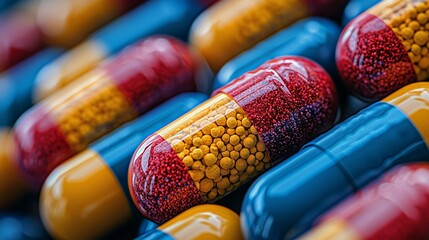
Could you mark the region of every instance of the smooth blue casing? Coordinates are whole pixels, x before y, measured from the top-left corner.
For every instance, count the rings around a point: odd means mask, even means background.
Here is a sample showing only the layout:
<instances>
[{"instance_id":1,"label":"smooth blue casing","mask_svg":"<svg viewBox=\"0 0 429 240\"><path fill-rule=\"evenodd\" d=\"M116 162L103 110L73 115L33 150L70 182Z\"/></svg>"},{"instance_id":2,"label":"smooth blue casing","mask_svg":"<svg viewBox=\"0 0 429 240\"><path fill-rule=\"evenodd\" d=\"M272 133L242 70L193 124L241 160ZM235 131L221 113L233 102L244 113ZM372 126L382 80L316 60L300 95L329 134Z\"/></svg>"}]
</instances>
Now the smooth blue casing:
<instances>
[{"instance_id":1,"label":"smooth blue casing","mask_svg":"<svg viewBox=\"0 0 429 240\"><path fill-rule=\"evenodd\" d=\"M153 34L162 34L171 35L186 40L188 36L189 29L193 21L204 8L197 0L149 0L127 14L121 17L98 31L92 35L91 40L100 44L106 50L108 54L112 54L133 43L138 40Z\"/></svg>"},{"instance_id":2,"label":"smooth blue casing","mask_svg":"<svg viewBox=\"0 0 429 240\"><path fill-rule=\"evenodd\" d=\"M362 13L367 10L381 1L382 0L351 0L347 5L344 11L342 23L345 27L351 20L355 18Z\"/></svg>"},{"instance_id":3,"label":"smooth blue casing","mask_svg":"<svg viewBox=\"0 0 429 240\"><path fill-rule=\"evenodd\" d=\"M122 127L92 144L89 148L98 153L112 170L129 200L130 206L134 206L128 192L128 185L127 178L129 163L135 150L145 138L181 116L201 103L209 97L201 93L186 93L177 96L169 100L131 122L122 126Z\"/></svg>"},{"instance_id":4,"label":"smooth blue casing","mask_svg":"<svg viewBox=\"0 0 429 240\"><path fill-rule=\"evenodd\" d=\"M31 214L25 213L14 213L4 212L0 214L0 239L9 240L31 240L50 239L48 234L44 228L42 223L39 217Z\"/></svg>"},{"instance_id":5,"label":"smooth blue casing","mask_svg":"<svg viewBox=\"0 0 429 240\"><path fill-rule=\"evenodd\" d=\"M0 76L0 127L8 126L12 126L21 114L33 105L32 97L33 89L35 86L36 77L40 70L61 54L61 50L53 48L49 48L40 52L12 68Z\"/></svg>"},{"instance_id":6,"label":"smooth blue casing","mask_svg":"<svg viewBox=\"0 0 429 240\"><path fill-rule=\"evenodd\" d=\"M0 0L0 11L7 9L9 6L18 2L20 1L18 0Z\"/></svg>"},{"instance_id":7,"label":"smooth blue casing","mask_svg":"<svg viewBox=\"0 0 429 240\"><path fill-rule=\"evenodd\" d=\"M255 69L265 62L269 60L280 56L289 55L301 56L306 57L317 62L333 75L335 75L335 53L336 43L340 34L340 29L334 22L320 17L313 17L301 21L273 35L252 48L248 50L231 60L223 66L217 75L214 84L214 89L220 88L246 72Z\"/></svg>"},{"instance_id":8,"label":"smooth blue casing","mask_svg":"<svg viewBox=\"0 0 429 240\"><path fill-rule=\"evenodd\" d=\"M248 239L289 239L294 238L310 228L315 219L325 211L352 193L375 179L394 166L402 163L420 161L424 159L429 159L429 151L421 135L404 113L388 103L379 102L374 104L355 115L318 138L305 145L301 151L263 175L255 182L247 193L241 210L241 223L243 232Z\"/></svg>"},{"instance_id":9,"label":"smooth blue casing","mask_svg":"<svg viewBox=\"0 0 429 240\"><path fill-rule=\"evenodd\" d=\"M158 229L154 229L134 239L137 240L175 240L174 238L169 235Z\"/></svg>"}]
</instances>

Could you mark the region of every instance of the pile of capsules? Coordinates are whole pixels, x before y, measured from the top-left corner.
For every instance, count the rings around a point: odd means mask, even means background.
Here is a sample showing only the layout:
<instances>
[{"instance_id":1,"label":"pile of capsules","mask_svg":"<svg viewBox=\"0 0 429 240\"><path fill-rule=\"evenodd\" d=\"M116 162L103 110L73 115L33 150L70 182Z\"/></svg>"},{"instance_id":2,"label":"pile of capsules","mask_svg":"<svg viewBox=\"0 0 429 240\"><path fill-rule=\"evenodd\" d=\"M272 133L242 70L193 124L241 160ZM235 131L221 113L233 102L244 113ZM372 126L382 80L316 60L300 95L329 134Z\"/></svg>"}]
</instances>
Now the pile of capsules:
<instances>
[{"instance_id":1,"label":"pile of capsules","mask_svg":"<svg viewBox=\"0 0 429 240\"><path fill-rule=\"evenodd\" d=\"M306 240L351 239L429 239L429 81L429 32L429 0L20 0L0 0L0 239L254 239L302 239Z\"/></svg>"}]
</instances>

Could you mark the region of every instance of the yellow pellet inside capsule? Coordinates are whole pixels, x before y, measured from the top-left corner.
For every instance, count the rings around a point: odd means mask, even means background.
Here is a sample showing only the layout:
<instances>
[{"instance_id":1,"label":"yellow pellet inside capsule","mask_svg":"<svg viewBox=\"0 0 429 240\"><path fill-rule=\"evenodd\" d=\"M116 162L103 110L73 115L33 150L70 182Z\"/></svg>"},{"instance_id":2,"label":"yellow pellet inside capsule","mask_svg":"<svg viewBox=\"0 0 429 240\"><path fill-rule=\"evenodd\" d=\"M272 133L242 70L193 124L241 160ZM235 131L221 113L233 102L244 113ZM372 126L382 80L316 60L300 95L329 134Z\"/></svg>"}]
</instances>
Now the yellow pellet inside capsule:
<instances>
[{"instance_id":1,"label":"yellow pellet inside capsule","mask_svg":"<svg viewBox=\"0 0 429 240\"><path fill-rule=\"evenodd\" d=\"M238 104L225 94L219 94L213 98L163 129L157 133L168 142L186 167L189 173L205 202L212 202L241 185L249 178L260 173L271 166L271 162L263 142L244 111Z\"/></svg>"}]
</instances>

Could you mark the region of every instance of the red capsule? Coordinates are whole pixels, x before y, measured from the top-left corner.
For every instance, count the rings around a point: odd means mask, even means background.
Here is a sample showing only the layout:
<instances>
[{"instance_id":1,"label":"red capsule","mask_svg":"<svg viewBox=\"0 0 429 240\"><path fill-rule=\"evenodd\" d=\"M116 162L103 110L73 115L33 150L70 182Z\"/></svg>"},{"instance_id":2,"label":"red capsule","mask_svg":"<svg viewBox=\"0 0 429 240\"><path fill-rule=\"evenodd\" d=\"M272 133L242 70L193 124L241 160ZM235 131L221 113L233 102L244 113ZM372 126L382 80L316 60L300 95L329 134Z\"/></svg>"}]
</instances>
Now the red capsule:
<instances>
[{"instance_id":1,"label":"red capsule","mask_svg":"<svg viewBox=\"0 0 429 240\"><path fill-rule=\"evenodd\" d=\"M380 180L350 198L329 212L315 228L303 237L303 239L339 239L340 236L346 239L363 239L368 240L387 239L391 240L414 239L429 239L429 164L423 163L416 163L399 167L391 171Z\"/></svg>"},{"instance_id":2,"label":"red capsule","mask_svg":"<svg viewBox=\"0 0 429 240\"><path fill-rule=\"evenodd\" d=\"M200 74L203 66L184 43L169 37L151 37L125 50L106 64L102 65L83 77L75 83L65 88L38 104L19 119L14 129L18 155L18 164L29 182L38 187L55 166L87 147L90 143L162 102L182 92L195 91L200 83L195 81L207 80L206 76Z\"/></svg>"},{"instance_id":3,"label":"red capsule","mask_svg":"<svg viewBox=\"0 0 429 240\"><path fill-rule=\"evenodd\" d=\"M135 204L145 217L157 222L163 222L195 205L218 200L244 183L250 178L258 175L277 162L298 151L303 144L332 126L335 118L337 107L335 87L330 77L320 66L309 60L298 57L281 57L267 62L256 70L247 73L214 93L212 98L182 117L146 139L135 152L129 167L129 188Z\"/></svg>"}]
</instances>

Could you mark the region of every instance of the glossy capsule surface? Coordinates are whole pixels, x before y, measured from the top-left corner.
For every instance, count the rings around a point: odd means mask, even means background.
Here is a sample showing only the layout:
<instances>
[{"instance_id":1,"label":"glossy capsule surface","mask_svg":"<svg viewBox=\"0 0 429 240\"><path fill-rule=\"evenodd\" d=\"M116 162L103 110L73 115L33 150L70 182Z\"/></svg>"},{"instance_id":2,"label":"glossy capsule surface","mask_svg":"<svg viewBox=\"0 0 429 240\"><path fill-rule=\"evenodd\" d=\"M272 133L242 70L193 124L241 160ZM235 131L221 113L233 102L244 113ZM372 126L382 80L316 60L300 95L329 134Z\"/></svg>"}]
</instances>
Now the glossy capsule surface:
<instances>
[{"instance_id":1,"label":"glossy capsule surface","mask_svg":"<svg viewBox=\"0 0 429 240\"><path fill-rule=\"evenodd\" d=\"M323 216L321 221L311 231L300 238L304 240L317 239L323 240L328 239L374 239L389 239L393 240L410 239L429 239L429 230L427 227L429 224L429 165L425 163L416 163L414 164L404 165L388 172L380 179L364 189L349 198L340 204Z\"/></svg>"},{"instance_id":2,"label":"glossy capsule surface","mask_svg":"<svg viewBox=\"0 0 429 240\"><path fill-rule=\"evenodd\" d=\"M221 206L209 204L204 204L189 209L153 230L135 239L138 240L150 239L167 240L221 240L238 240L243 239L240 228L240 220L238 215L229 209Z\"/></svg>"},{"instance_id":3,"label":"glossy capsule surface","mask_svg":"<svg viewBox=\"0 0 429 240\"><path fill-rule=\"evenodd\" d=\"M363 1L359 0L350 0L344 10L344 12L342 20L342 25L345 26L352 20L367 10L380 2L382 0L367 0Z\"/></svg>"},{"instance_id":4,"label":"glossy capsule surface","mask_svg":"<svg viewBox=\"0 0 429 240\"><path fill-rule=\"evenodd\" d=\"M130 164L129 173L129 188L134 202L142 214L149 219L159 223L164 222L191 207L203 203L216 201L248 180L269 168L279 160L297 151L304 143L327 129L333 124L338 106L334 84L328 74L317 64L307 59L298 57L280 57L267 62L255 70L248 72L214 93L212 98L171 124L147 138L137 149Z\"/></svg>"},{"instance_id":5,"label":"glossy capsule surface","mask_svg":"<svg viewBox=\"0 0 429 240\"><path fill-rule=\"evenodd\" d=\"M7 126L12 126L19 117L23 113L33 105L32 94L35 88L37 75L41 69L62 54L62 50L54 48L46 48L6 71L0 75L0 127Z\"/></svg>"},{"instance_id":6,"label":"glossy capsule surface","mask_svg":"<svg viewBox=\"0 0 429 240\"><path fill-rule=\"evenodd\" d=\"M334 22L320 17L312 17L300 21L264 40L258 44L234 58L227 63L221 68L216 76L214 83L214 89L220 88L246 72L256 68L262 64L267 60L282 56L302 56L310 59L318 63L330 73L334 73L335 52L336 42L340 34L340 29Z\"/></svg>"},{"instance_id":7,"label":"glossy capsule surface","mask_svg":"<svg viewBox=\"0 0 429 240\"><path fill-rule=\"evenodd\" d=\"M144 3L133 10L93 33L88 39L71 50L44 68L39 75L37 82L37 87L34 93L36 99L39 100L46 97L57 90L65 86L90 70L104 59L118 52L128 45L133 43L138 40L153 34L164 34L174 36L183 40L187 39L189 29L193 21L197 16L207 5L206 1L198 0L152 0Z\"/></svg>"},{"instance_id":8,"label":"glossy capsule surface","mask_svg":"<svg viewBox=\"0 0 429 240\"><path fill-rule=\"evenodd\" d=\"M337 48L337 64L340 74L346 85L351 91L362 98L369 100L378 100L406 85L414 82L426 80L429 76L429 27L428 23L429 13L429 1L415 0L389 0L381 2L355 19L344 29Z\"/></svg>"},{"instance_id":9,"label":"glossy capsule surface","mask_svg":"<svg viewBox=\"0 0 429 240\"><path fill-rule=\"evenodd\" d=\"M15 203L23 196L26 191L26 187L18 170L13 163L13 137L11 133L11 129L7 128L0 128L0 210L6 209L10 207Z\"/></svg>"},{"instance_id":10,"label":"glossy capsule surface","mask_svg":"<svg viewBox=\"0 0 429 240\"><path fill-rule=\"evenodd\" d=\"M14 128L17 151L17 163L28 182L39 188L43 181L55 166L87 147L90 143L162 102L182 92L204 89L204 85L208 85L208 78L204 71L204 67L186 45L178 40L168 37L151 37L140 42L124 51L110 61L84 76L78 81L41 102L25 113L18 121Z\"/></svg>"},{"instance_id":11,"label":"glossy capsule surface","mask_svg":"<svg viewBox=\"0 0 429 240\"><path fill-rule=\"evenodd\" d=\"M38 27L36 20L37 10L40 0L31 0L13 7L0 15L0 72L1 72L13 66L40 50L45 46L42 33Z\"/></svg>"},{"instance_id":12,"label":"glossy capsule surface","mask_svg":"<svg viewBox=\"0 0 429 240\"><path fill-rule=\"evenodd\" d=\"M421 161L429 158L429 126L426 122L429 118L429 83L423 82L409 85L397 91L381 101L372 105L338 125L328 132L307 144L296 154L274 168L257 180L248 191L244 200L241 212L241 222L244 235L249 239L293 239L308 230L316 219L324 212L352 193L357 191L393 167L399 164Z\"/></svg>"},{"instance_id":13,"label":"glossy capsule surface","mask_svg":"<svg viewBox=\"0 0 429 240\"><path fill-rule=\"evenodd\" d=\"M125 125L90 145L87 149L66 161L55 169L49 176L45 182L41 192L40 205L40 212L45 226L53 236L59 239L93 239L105 236L113 230L130 221L136 211L129 196L127 182L128 166L134 151L145 138L207 99L207 95L200 93L186 93L174 97L133 121Z\"/></svg>"},{"instance_id":14,"label":"glossy capsule surface","mask_svg":"<svg viewBox=\"0 0 429 240\"><path fill-rule=\"evenodd\" d=\"M314 1L308 0L293 0L289 1L277 0L256 0L252 1L242 0L236 1L220 1L204 12L195 22L192 28L190 36L190 40L193 46L203 55L214 72L217 72L225 63L245 50L248 49L269 36L301 19L312 15L325 16L339 15L347 1L343 0Z\"/></svg>"},{"instance_id":15,"label":"glossy capsule surface","mask_svg":"<svg viewBox=\"0 0 429 240\"><path fill-rule=\"evenodd\" d=\"M52 45L64 47L70 47L82 41L92 32L120 15L132 7L144 0L41 0L37 12L37 23L44 36L45 40Z\"/></svg>"}]
</instances>

